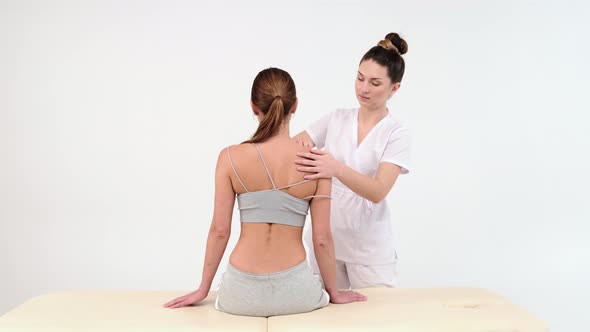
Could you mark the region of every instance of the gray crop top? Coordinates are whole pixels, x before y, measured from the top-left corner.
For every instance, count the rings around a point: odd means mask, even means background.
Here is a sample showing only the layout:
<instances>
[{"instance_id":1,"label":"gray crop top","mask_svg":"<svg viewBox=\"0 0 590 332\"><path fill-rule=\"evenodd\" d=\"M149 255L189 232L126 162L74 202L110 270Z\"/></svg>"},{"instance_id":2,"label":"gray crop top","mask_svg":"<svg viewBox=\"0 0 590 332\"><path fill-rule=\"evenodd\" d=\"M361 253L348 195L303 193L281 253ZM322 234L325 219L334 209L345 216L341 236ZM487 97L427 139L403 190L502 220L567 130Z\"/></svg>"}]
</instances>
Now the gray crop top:
<instances>
[{"instance_id":1,"label":"gray crop top","mask_svg":"<svg viewBox=\"0 0 590 332\"><path fill-rule=\"evenodd\" d=\"M303 227L305 222L309 205L308 199L315 197L321 197L330 198L330 196L322 195L308 196L304 198L298 198L280 190L308 182L309 180L305 180L292 184L277 188L271 176L265 161L259 148L256 144L253 144L257 150L262 161L264 167L273 187L272 189L256 191L249 191L239 176L236 170L232 160L229 146L227 149L229 160L232 168L238 180L246 192L237 195L238 207L240 211L240 218L241 222L252 222L281 224L293 226Z\"/></svg>"}]
</instances>

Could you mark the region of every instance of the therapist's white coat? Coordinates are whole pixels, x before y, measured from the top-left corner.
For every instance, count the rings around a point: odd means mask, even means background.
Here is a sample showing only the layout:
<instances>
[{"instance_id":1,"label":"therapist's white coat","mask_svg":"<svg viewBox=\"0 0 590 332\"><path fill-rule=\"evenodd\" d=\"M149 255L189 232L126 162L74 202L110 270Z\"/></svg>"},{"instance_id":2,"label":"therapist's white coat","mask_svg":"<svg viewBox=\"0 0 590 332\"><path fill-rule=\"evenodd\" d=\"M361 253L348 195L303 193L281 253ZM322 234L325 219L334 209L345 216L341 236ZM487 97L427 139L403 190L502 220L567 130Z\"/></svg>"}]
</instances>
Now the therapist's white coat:
<instances>
[{"instance_id":1,"label":"therapist's white coat","mask_svg":"<svg viewBox=\"0 0 590 332\"><path fill-rule=\"evenodd\" d=\"M306 131L318 148L327 150L335 158L361 174L373 177L381 163L386 162L401 166L401 174L409 173L410 154L408 131L390 112L368 133L362 142L358 146L358 108L351 109L339 109L325 116L309 127ZM390 211L386 199L376 204L356 194L336 178L333 178L331 213L331 225L334 237L336 259L344 262L365 265L382 265L395 263L397 258L395 241L390 216ZM312 248L310 232L305 235L307 247ZM312 265L316 265L312 250L310 250L310 258Z\"/></svg>"}]
</instances>

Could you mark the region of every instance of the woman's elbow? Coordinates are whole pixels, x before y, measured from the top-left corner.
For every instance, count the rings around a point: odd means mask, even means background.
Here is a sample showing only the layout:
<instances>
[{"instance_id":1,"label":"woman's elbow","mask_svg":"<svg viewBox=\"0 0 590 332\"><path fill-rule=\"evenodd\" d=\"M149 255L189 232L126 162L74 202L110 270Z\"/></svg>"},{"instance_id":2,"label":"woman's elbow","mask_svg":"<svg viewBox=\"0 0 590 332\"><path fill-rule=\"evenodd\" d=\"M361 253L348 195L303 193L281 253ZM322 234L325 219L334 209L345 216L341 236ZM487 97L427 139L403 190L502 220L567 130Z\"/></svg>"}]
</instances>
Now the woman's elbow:
<instances>
[{"instance_id":1,"label":"woman's elbow","mask_svg":"<svg viewBox=\"0 0 590 332\"><path fill-rule=\"evenodd\" d=\"M210 231L210 235L219 240L225 240L229 239L231 232L231 228L229 227L224 226L220 225L216 225L215 222L211 227Z\"/></svg>"},{"instance_id":2,"label":"woman's elbow","mask_svg":"<svg viewBox=\"0 0 590 332\"><path fill-rule=\"evenodd\" d=\"M332 245L333 245L333 238L331 232L327 232L329 233L315 234L314 233L313 239L314 247L317 248L327 248Z\"/></svg>"}]
</instances>

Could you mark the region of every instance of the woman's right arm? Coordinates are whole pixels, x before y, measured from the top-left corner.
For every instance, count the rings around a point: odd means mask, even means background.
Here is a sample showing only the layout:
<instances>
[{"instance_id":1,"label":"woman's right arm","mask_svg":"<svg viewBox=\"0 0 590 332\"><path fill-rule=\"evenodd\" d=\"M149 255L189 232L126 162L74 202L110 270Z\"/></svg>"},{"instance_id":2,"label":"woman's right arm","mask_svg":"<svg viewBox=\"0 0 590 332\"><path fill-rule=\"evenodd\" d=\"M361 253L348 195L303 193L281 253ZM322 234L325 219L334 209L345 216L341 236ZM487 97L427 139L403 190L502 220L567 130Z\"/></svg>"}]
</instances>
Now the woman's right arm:
<instances>
[{"instance_id":1,"label":"woman's right arm","mask_svg":"<svg viewBox=\"0 0 590 332\"><path fill-rule=\"evenodd\" d=\"M326 290L330 296L331 303L346 303L358 301L365 301L366 297L359 293L352 291L337 290L336 279L336 265L333 238L330 226L330 199L318 197L313 199L310 206L312 222L312 236L315 254L323 281ZM331 179L319 179L315 195L320 196L329 196L331 192Z\"/></svg>"},{"instance_id":2,"label":"woman's right arm","mask_svg":"<svg viewBox=\"0 0 590 332\"><path fill-rule=\"evenodd\" d=\"M218 160L215 175L215 194L213 218L208 233L201 283L198 289L190 293L167 302L164 306L168 308L176 308L195 304L206 298L208 294L215 275L228 243L231 230L231 224L233 209L235 201L235 195L229 175L229 161L224 149L220 154Z\"/></svg>"}]
</instances>

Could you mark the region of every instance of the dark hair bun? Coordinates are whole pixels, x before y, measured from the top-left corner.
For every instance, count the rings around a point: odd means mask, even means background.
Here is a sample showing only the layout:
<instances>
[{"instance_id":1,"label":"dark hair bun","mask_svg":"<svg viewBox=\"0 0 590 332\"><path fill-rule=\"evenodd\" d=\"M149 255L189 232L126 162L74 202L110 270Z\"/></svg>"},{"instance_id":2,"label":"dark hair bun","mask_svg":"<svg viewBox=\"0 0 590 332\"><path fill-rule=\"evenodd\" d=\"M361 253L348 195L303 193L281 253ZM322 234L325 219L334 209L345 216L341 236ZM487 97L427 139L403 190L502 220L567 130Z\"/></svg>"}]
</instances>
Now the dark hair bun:
<instances>
[{"instance_id":1,"label":"dark hair bun","mask_svg":"<svg viewBox=\"0 0 590 332\"><path fill-rule=\"evenodd\" d=\"M390 40L393 44L398 50L400 54L404 54L408 51L408 46L405 40L398 35L400 34L394 33L393 32L386 35L385 38L386 39Z\"/></svg>"}]
</instances>

